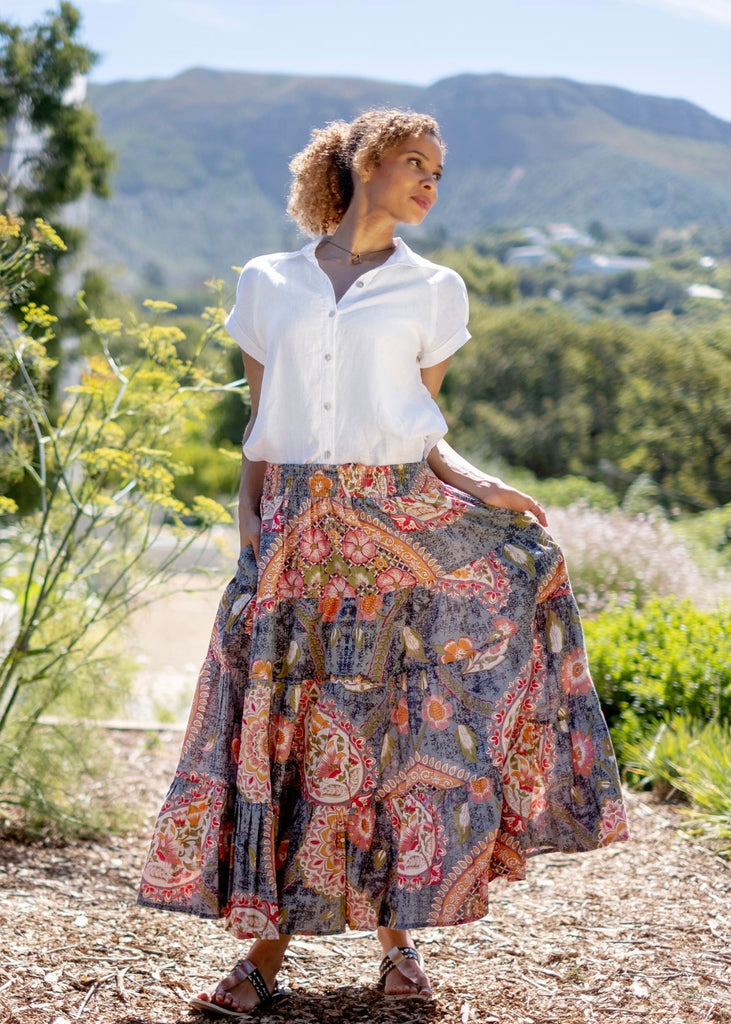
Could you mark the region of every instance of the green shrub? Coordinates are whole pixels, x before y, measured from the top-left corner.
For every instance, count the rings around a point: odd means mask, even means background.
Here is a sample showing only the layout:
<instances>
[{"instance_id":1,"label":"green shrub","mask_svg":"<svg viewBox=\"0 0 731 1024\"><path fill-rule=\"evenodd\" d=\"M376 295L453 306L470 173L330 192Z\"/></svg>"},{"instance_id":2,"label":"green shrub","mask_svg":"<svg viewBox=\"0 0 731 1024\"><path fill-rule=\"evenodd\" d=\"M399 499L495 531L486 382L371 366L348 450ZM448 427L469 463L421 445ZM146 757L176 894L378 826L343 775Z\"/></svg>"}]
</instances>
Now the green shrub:
<instances>
[{"instance_id":1,"label":"green shrub","mask_svg":"<svg viewBox=\"0 0 731 1024\"><path fill-rule=\"evenodd\" d=\"M731 854L731 775L731 729L728 724L716 722L700 723L679 715L659 726L654 733L629 742L625 746L625 767L630 777L634 777L642 785L650 785L657 794L664 797L680 794L691 805L687 812L687 828L723 842L723 851Z\"/></svg>"},{"instance_id":2,"label":"green shrub","mask_svg":"<svg viewBox=\"0 0 731 1024\"><path fill-rule=\"evenodd\" d=\"M731 662L728 655L728 638L731 633L731 613L728 609L715 612L699 611L689 601L655 600L647 603L643 609L630 608L605 612L585 624L586 641L593 677L609 723L617 728L621 747L635 729L649 730L656 724L677 714L701 721L716 720L728 722L731 717Z\"/></svg>"},{"instance_id":3,"label":"green shrub","mask_svg":"<svg viewBox=\"0 0 731 1024\"><path fill-rule=\"evenodd\" d=\"M529 469L510 465L498 459L486 459L477 452L469 452L465 450L465 457L486 472L499 477L511 485L530 494L546 506L557 508L563 508L579 503L598 510L609 511L617 507L617 498L605 484L580 475L570 474L565 476L540 479Z\"/></svg>"},{"instance_id":4,"label":"green shrub","mask_svg":"<svg viewBox=\"0 0 731 1024\"><path fill-rule=\"evenodd\" d=\"M198 440L189 440L173 452L175 460L185 465L190 471L179 475L174 488L175 497L186 504L190 504L196 495L203 494L227 504L231 502L237 491L240 477L241 459L240 449L231 446L218 448L210 443Z\"/></svg>"},{"instance_id":5,"label":"green shrub","mask_svg":"<svg viewBox=\"0 0 731 1024\"><path fill-rule=\"evenodd\" d=\"M129 672L121 649L122 627L132 611L152 599L156 587L170 579L179 556L208 525L231 520L227 511L205 495L193 493L187 504L175 496L175 481L184 470L174 453L189 437L189 421L202 422L216 396L240 389L240 382L227 383L220 374L228 365L220 304L204 310L204 330L190 360L179 357L186 338L177 326L165 326L164 316L175 308L164 302L145 302L150 322L88 317L91 338L79 381L68 387L59 409L49 400L53 362L49 354L57 319L49 309L28 302L17 325L4 314L10 302L22 292L45 249L64 245L42 220L26 235L17 219L0 215L0 704L0 812L14 827L65 835L88 834L115 824L106 812L100 815L98 771L114 763L95 752L95 741L81 720L107 715L119 706ZM34 489L36 499L21 509L9 492L21 480Z\"/></svg>"},{"instance_id":6,"label":"green shrub","mask_svg":"<svg viewBox=\"0 0 731 1024\"><path fill-rule=\"evenodd\" d=\"M567 476L537 480L535 487L535 496L546 506L564 508L579 503L597 510L609 511L617 507L617 499L610 489L603 483L591 480L583 476L567 475Z\"/></svg>"},{"instance_id":7,"label":"green shrub","mask_svg":"<svg viewBox=\"0 0 731 1024\"><path fill-rule=\"evenodd\" d=\"M673 529L688 547L701 565L711 570L731 570L731 503L706 511L679 521L673 525Z\"/></svg>"}]
</instances>

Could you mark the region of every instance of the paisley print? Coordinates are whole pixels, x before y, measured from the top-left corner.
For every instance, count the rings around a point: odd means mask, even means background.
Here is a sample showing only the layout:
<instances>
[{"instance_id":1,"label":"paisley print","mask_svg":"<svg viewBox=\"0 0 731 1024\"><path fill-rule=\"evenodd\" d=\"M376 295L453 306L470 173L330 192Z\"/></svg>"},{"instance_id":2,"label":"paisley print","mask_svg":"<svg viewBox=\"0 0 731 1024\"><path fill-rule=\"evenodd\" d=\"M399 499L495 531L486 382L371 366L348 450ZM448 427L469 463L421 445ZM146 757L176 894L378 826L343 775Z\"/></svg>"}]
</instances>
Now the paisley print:
<instances>
[{"instance_id":1,"label":"paisley print","mask_svg":"<svg viewBox=\"0 0 731 1024\"><path fill-rule=\"evenodd\" d=\"M240 938L375 928L381 922L400 929L476 921L487 912L489 884L493 878L521 879L529 856L549 851L580 852L629 838L612 746L589 671L579 619L560 549L532 516L490 507L441 483L424 463L395 466L269 466L265 477L259 564L248 547L223 595L195 696L178 769L157 821L138 897L141 904L221 919Z\"/></svg>"}]
</instances>

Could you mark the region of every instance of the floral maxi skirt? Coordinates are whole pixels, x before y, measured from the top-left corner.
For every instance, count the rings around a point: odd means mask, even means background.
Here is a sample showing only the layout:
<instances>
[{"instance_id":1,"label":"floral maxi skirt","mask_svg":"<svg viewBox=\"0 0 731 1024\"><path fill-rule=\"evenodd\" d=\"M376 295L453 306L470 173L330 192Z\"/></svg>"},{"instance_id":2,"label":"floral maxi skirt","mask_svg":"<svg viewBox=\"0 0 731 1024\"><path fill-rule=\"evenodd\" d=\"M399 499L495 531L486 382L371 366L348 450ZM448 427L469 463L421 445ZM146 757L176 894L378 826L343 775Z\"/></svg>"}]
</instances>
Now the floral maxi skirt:
<instances>
[{"instance_id":1,"label":"floral maxi skirt","mask_svg":"<svg viewBox=\"0 0 731 1024\"><path fill-rule=\"evenodd\" d=\"M489 880L524 878L526 857L550 851L581 852L629 838L612 746L587 664L580 621L559 547L531 515L488 506L442 483L423 462L392 466L269 465L264 484L259 564L247 547L220 603L208 653L199 678L177 772L156 823L138 899L143 905L223 919L238 938L276 938L279 933L325 934L352 928L444 926L476 920L487 913Z\"/></svg>"}]
</instances>

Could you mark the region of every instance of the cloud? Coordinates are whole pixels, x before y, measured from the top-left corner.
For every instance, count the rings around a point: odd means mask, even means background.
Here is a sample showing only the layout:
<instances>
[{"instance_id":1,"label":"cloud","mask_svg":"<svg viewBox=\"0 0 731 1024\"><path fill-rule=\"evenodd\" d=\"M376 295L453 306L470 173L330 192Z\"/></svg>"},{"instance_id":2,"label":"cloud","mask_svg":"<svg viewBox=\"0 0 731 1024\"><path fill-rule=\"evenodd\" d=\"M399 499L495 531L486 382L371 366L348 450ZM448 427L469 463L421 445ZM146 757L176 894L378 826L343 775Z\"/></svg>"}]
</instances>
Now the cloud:
<instances>
[{"instance_id":1,"label":"cloud","mask_svg":"<svg viewBox=\"0 0 731 1024\"><path fill-rule=\"evenodd\" d=\"M708 21L731 28L731 0L623 0L634 4L663 10L668 13L676 13L682 16L699 20Z\"/></svg>"}]
</instances>

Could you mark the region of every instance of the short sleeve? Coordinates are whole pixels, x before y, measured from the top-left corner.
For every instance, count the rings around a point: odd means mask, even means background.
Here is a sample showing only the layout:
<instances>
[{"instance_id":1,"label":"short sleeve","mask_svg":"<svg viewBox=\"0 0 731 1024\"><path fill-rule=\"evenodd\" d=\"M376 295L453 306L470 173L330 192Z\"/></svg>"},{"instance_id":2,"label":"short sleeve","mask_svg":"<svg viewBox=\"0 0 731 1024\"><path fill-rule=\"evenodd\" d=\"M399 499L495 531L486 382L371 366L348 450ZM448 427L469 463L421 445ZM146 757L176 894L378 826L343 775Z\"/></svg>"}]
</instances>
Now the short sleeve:
<instances>
[{"instance_id":1,"label":"short sleeve","mask_svg":"<svg viewBox=\"0 0 731 1024\"><path fill-rule=\"evenodd\" d=\"M260 270L250 262L243 268L238 281L235 303L224 322L225 328L242 350L263 364L265 360L266 352L264 341L257 334L255 327L260 284Z\"/></svg>"},{"instance_id":2,"label":"short sleeve","mask_svg":"<svg viewBox=\"0 0 731 1024\"><path fill-rule=\"evenodd\" d=\"M435 291L435 306L433 320L434 325L431 336L422 348L419 362L422 369L436 365L449 357L471 337L467 327L469 312L467 291L463 280L456 272L446 268L440 268L441 272L434 283Z\"/></svg>"}]
</instances>

